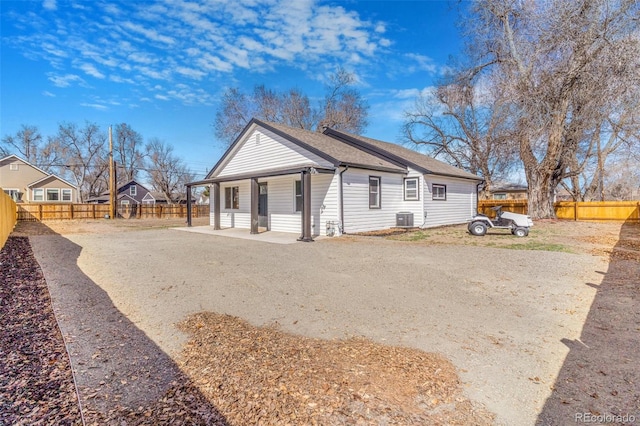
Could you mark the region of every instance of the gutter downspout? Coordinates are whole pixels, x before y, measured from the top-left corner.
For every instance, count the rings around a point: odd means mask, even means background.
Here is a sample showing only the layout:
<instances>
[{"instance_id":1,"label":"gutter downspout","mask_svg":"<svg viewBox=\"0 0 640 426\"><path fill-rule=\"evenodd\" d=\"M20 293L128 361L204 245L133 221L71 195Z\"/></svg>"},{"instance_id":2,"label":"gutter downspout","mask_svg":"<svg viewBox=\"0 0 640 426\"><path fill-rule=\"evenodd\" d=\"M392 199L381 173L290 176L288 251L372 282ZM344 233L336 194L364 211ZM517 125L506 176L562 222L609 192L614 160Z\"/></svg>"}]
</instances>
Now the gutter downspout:
<instances>
[{"instance_id":1,"label":"gutter downspout","mask_svg":"<svg viewBox=\"0 0 640 426\"><path fill-rule=\"evenodd\" d=\"M485 184L485 180L483 180L476 185L476 200L475 211L477 215L479 213L478 209L479 203L479 188Z\"/></svg>"},{"instance_id":2,"label":"gutter downspout","mask_svg":"<svg viewBox=\"0 0 640 426\"><path fill-rule=\"evenodd\" d=\"M347 165L343 171L339 172L340 188L339 194L340 202L340 235L344 234L344 206L343 199L344 201L343 190L343 179L342 175L349 169L349 165Z\"/></svg>"}]
</instances>

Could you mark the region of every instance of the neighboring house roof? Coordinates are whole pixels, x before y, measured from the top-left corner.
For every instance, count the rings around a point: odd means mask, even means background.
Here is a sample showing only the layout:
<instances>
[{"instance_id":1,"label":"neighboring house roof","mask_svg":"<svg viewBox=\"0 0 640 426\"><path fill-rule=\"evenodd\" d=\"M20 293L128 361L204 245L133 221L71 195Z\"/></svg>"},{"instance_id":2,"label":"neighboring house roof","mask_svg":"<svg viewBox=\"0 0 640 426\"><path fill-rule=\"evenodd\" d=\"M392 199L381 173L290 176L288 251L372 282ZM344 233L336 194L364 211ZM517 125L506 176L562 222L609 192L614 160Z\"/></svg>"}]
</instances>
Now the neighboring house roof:
<instances>
[{"instance_id":1,"label":"neighboring house roof","mask_svg":"<svg viewBox=\"0 0 640 426\"><path fill-rule=\"evenodd\" d=\"M524 192L528 191L528 187L526 185L510 184L506 184L508 185L497 186L489 190L493 193L498 192Z\"/></svg>"},{"instance_id":2,"label":"neighboring house roof","mask_svg":"<svg viewBox=\"0 0 640 426\"><path fill-rule=\"evenodd\" d=\"M134 180L129 181L117 187L116 193L118 194L118 200L125 190L134 185L135 185L143 189L149 193L150 191L143 185ZM87 199L87 202L109 202L109 190L107 189L98 196L91 197ZM137 203L141 201L133 197L129 197ZM146 195L144 196L139 198L143 199Z\"/></svg>"},{"instance_id":3,"label":"neighboring house roof","mask_svg":"<svg viewBox=\"0 0 640 426\"><path fill-rule=\"evenodd\" d=\"M254 118L247 125L225 153L208 174L203 182L214 179L234 153L238 144L245 140L245 136L258 126L274 133L329 162L335 167L346 166L400 173L406 173L409 166L424 173L443 175L479 181L484 180L482 178L450 165L422 154L394 144L338 131L333 129L327 129L322 133L290 127L276 123L262 121ZM274 168L272 172L277 173L280 169Z\"/></svg>"},{"instance_id":4,"label":"neighboring house roof","mask_svg":"<svg viewBox=\"0 0 640 426\"><path fill-rule=\"evenodd\" d=\"M150 191L149 193L156 201L157 202L167 202L167 198L166 197L163 193L156 191Z\"/></svg>"},{"instance_id":5,"label":"neighboring house roof","mask_svg":"<svg viewBox=\"0 0 640 426\"><path fill-rule=\"evenodd\" d=\"M52 175L51 174L30 163L14 154L5 157L1 159L0 158L0 163L1 163L11 158L21 161L44 174L48 175Z\"/></svg>"},{"instance_id":6,"label":"neighboring house roof","mask_svg":"<svg viewBox=\"0 0 640 426\"><path fill-rule=\"evenodd\" d=\"M59 176L52 174L48 174L48 175L38 180L27 185L28 188L36 186L42 183L47 180L52 179L58 180L63 182L68 185L74 188L76 188L77 187L73 184L64 179L59 177Z\"/></svg>"}]
</instances>

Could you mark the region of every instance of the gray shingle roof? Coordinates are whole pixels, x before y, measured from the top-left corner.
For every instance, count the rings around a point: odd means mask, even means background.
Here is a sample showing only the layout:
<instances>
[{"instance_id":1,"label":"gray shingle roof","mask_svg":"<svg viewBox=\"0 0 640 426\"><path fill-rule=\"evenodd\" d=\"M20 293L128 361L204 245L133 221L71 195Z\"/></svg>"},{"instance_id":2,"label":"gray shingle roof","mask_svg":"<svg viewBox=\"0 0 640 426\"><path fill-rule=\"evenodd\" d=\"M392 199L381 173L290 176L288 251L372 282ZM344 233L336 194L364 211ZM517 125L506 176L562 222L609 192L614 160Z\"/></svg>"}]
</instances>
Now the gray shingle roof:
<instances>
[{"instance_id":1,"label":"gray shingle roof","mask_svg":"<svg viewBox=\"0 0 640 426\"><path fill-rule=\"evenodd\" d=\"M425 173L451 176L482 181L481 177L418 152L411 150L399 145L378 140L331 129L328 129L324 131L327 135L343 139L348 143L354 143L365 148L373 149L391 154L393 158L403 160L409 166L411 166Z\"/></svg>"},{"instance_id":2,"label":"gray shingle roof","mask_svg":"<svg viewBox=\"0 0 640 426\"><path fill-rule=\"evenodd\" d=\"M206 177L204 182L213 177L217 170L233 151L234 146L241 141L246 133L254 125L261 127L274 133L331 162L334 167L341 166L348 166L403 173L407 173L407 167L411 167L423 173L450 176L481 181L482 178L458 168L420 153L398 145L331 129L327 129L322 133L291 127L281 124L252 119L235 141Z\"/></svg>"}]
</instances>

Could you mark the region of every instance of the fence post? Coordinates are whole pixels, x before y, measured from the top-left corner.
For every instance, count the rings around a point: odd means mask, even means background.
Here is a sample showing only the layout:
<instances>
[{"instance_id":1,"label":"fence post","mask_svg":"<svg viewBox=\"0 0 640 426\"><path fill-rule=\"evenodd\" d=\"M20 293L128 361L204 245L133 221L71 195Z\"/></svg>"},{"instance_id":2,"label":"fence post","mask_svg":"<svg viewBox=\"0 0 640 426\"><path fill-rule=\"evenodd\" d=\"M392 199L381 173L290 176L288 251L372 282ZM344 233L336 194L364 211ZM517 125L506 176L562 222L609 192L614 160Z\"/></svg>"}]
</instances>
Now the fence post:
<instances>
[{"instance_id":1,"label":"fence post","mask_svg":"<svg viewBox=\"0 0 640 426\"><path fill-rule=\"evenodd\" d=\"M42 220L42 204L39 204L38 207L38 218L41 222Z\"/></svg>"}]
</instances>

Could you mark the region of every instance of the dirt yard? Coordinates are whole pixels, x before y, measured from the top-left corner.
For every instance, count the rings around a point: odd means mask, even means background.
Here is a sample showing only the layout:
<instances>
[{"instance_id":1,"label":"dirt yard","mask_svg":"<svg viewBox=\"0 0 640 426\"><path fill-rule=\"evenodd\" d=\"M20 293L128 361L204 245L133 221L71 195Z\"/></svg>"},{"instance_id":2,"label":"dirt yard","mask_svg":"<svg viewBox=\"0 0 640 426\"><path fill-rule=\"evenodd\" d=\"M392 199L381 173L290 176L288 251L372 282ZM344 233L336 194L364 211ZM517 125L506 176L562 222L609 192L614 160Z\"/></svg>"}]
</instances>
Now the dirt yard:
<instances>
[{"instance_id":1,"label":"dirt yard","mask_svg":"<svg viewBox=\"0 0 640 426\"><path fill-rule=\"evenodd\" d=\"M640 226L632 225L541 221L523 240L498 232L474 238L459 226L387 236L353 236L285 246L172 231L171 226L184 226L183 221L100 221L22 224L13 236L29 235L37 259L43 269L69 348L86 412L109 422L135 424L184 419L195 401L202 401L195 424L225 418L217 424L436 424L567 424L579 413L640 416L639 375L634 361L640 340L640 311L637 298L640 257ZM584 347L599 347L598 357Z\"/></svg>"}]
</instances>

